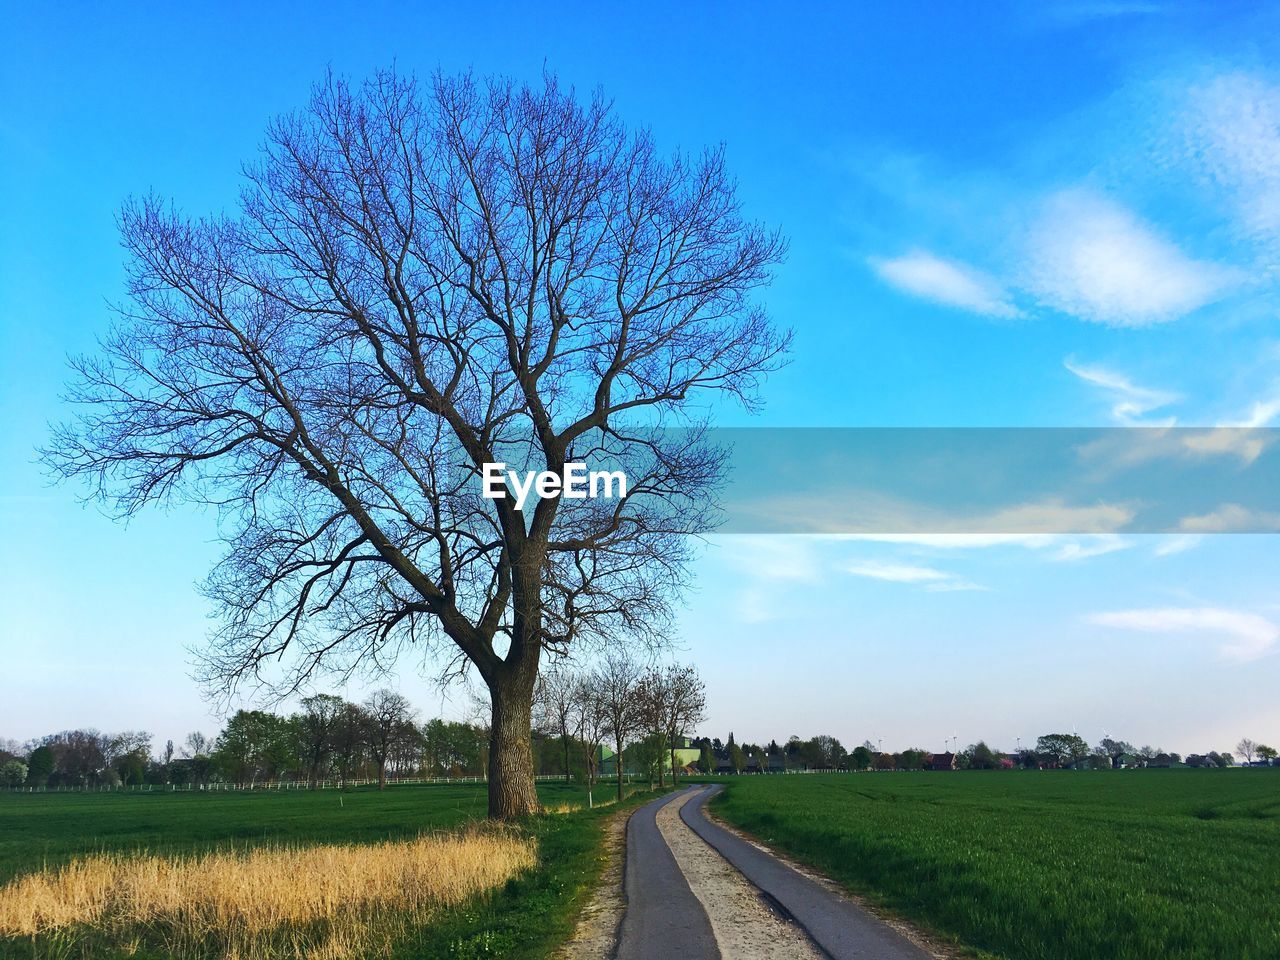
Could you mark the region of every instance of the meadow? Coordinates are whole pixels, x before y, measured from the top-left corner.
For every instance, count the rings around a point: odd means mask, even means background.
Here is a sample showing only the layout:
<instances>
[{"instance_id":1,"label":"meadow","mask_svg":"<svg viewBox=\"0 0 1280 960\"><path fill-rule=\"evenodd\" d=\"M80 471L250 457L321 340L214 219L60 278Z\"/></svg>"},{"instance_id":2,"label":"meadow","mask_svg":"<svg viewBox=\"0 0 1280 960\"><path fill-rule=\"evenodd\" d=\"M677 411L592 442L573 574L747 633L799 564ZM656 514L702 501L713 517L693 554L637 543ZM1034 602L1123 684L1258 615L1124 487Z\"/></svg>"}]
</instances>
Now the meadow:
<instances>
[{"instance_id":1,"label":"meadow","mask_svg":"<svg viewBox=\"0 0 1280 960\"><path fill-rule=\"evenodd\" d=\"M586 794L574 784L542 783L538 790L550 813L511 829L483 824L486 802L484 785L397 785L380 794L376 789L235 793L132 793L0 794L0 958L221 958L474 957L544 958L570 934L578 908L599 878L602 826L615 807L581 810Z\"/></svg>"},{"instance_id":2,"label":"meadow","mask_svg":"<svg viewBox=\"0 0 1280 960\"><path fill-rule=\"evenodd\" d=\"M726 778L727 790L712 806L718 816L838 881L876 905L987 956L1024 960L1175 960L1182 958L1258 960L1280 958L1280 770L1187 770L880 773Z\"/></svg>"}]
</instances>

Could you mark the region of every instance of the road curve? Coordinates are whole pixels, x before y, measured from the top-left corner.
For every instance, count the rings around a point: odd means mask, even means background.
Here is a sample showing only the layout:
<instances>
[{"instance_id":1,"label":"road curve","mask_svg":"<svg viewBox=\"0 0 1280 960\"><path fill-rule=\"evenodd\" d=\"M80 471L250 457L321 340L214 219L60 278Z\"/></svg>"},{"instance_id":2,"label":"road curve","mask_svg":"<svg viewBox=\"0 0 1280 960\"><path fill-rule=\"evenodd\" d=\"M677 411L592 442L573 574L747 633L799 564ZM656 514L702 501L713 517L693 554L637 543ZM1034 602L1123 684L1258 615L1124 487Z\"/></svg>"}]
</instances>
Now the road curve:
<instances>
[{"instance_id":1,"label":"road curve","mask_svg":"<svg viewBox=\"0 0 1280 960\"><path fill-rule=\"evenodd\" d=\"M870 913L793 869L766 852L707 819L704 808L708 799L723 788L717 785L694 796L681 808L680 815L689 827L785 911L832 960L930 960L931 955Z\"/></svg>"},{"instance_id":2,"label":"road curve","mask_svg":"<svg viewBox=\"0 0 1280 960\"><path fill-rule=\"evenodd\" d=\"M657 826L656 815L660 808L692 787L644 805L631 815L627 828L624 885L627 907L620 929L616 960L722 960L707 914L692 891Z\"/></svg>"}]
</instances>

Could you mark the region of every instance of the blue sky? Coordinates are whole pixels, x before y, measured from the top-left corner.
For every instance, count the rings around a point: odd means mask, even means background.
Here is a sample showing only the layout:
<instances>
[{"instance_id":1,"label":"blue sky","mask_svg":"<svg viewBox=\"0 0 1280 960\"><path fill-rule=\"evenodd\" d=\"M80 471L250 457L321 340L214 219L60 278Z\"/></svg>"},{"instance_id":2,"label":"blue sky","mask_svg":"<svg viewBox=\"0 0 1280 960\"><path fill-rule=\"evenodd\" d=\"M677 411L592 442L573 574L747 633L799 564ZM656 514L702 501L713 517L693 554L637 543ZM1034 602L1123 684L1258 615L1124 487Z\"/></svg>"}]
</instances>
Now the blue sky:
<instances>
[{"instance_id":1,"label":"blue sky","mask_svg":"<svg viewBox=\"0 0 1280 960\"><path fill-rule=\"evenodd\" d=\"M113 215L127 196L155 190L194 214L229 209L270 116L299 106L326 67L357 78L394 62L403 70L503 72L534 80L545 65L584 90L601 85L627 123L649 125L662 145L689 148L724 141L747 211L788 234L791 254L768 298L775 317L798 332L793 364L767 384L767 411L753 420L729 411L722 422L788 426L1271 426L1280 410L1280 72L1276 71L1277 12L1260 6L1098 2L1077 4L718 5L421 7L228 4L193 13L158 4L121 11L76 4L10 10L0 80L0 519L5 535L0 653L10 680L0 707L0 735L21 739L67 726L146 727L162 739L217 727L189 677L187 648L205 635L207 610L193 587L217 553L213 518L186 509L145 514L126 527L77 502L75 488L49 488L32 452L60 414L66 355L90 348L123 284ZM1246 525L1227 505L1186 534L868 539L718 538L707 546L682 623L680 655L701 665L712 695L708 732L751 740L828 731L850 744L872 736L898 747L987 738L1006 748L1051 729L1074 728L1093 741L1103 732L1186 751L1227 748L1242 736L1280 739L1276 699L1280 556L1274 535L1203 535ZM465 710L462 697L447 700L407 663L396 682L428 712Z\"/></svg>"}]
</instances>

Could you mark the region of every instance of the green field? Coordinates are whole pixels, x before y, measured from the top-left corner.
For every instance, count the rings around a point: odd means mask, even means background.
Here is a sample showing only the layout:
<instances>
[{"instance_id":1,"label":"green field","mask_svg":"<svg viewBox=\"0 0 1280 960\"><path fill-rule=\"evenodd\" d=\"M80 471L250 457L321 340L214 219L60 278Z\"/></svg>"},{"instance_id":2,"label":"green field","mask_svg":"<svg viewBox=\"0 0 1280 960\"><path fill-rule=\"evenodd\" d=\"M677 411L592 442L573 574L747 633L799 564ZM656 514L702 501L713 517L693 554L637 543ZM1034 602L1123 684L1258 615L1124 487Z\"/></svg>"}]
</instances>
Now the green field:
<instances>
[{"instance_id":1,"label":"green field","mask_svg":"<svg viewBox=\"0 0 1280 960\"><path fill-rule=\"evenodd\" d=\"M840 881L877 904L989 955L1020 960L1165 960L1180 958L1255 960L1280 957L1280 770L1150 770L1094 772L890 773L729 778L713 809L719 816Z\"/></svg>"},{"instance_id":2,"label":"green field","mask_svg":"<svg viewBox=\"0 0 1280 960\"><path fill-rule=\"evenodd\" d=\"M23 873L61 864L78 855L117 851L179 854L271 844L365 843L413 837L423 832L458 827L485 816L485 786L471 785L395 785L382 794L374 789L237 793L0 793L0 884ZM617 807L602 807L593 812L546 815L524 825L539 842L539 867L483 900L449 912L399 946L396 957L545 957L571 933L577 910L595 883L601 867L600 845L604 820ZM144 941L138 954L114 947L81 930L75 938L0 939L0 957L165 957L163 946ZM586 792L577 786L543 782L538 788L545 804L583 803Z\"/></svg>"}]
</instances>

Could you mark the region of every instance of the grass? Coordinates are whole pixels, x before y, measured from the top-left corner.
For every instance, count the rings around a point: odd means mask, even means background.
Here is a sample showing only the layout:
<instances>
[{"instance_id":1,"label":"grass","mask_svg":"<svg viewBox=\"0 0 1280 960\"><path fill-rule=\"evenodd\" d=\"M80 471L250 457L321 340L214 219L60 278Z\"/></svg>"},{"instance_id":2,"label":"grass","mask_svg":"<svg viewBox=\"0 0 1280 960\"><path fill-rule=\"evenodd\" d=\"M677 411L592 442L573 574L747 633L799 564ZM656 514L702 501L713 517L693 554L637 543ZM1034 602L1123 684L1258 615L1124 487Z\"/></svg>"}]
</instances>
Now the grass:
<instances>
[{"instance_id":1,"label":"grass","mask_svg":"<svg viewBox=\"0 0 1280 960\"><path fill-rule=\"evenodd\" d=\"M110 903L96 918L30 934L0 935L0 958L230 958L387 956L392 958L500 956L534 960L546 957L567 937L602 868L601 842L605 820L616 808L578 809L586 794L575 785L539 784L544 805L569 812L535 818L508 832L474 828L487 807L483 785L395 786L382 793L373 790L263 793L0 795L0 884L48 882L75 863L116 879L115 890L138 889L136 877L166 877L158 891L184 876L191 881L180 901L156 901L180 906L181 923L160 907L147 914L136 894L98 897ZM260 915L256 934L248 936L254 909L248 900L235 909L237 887L247 890L256 871L264 882L254 889L292 891ZM424 896L417 903L395 898L395 876L427 864L415 885ZM370 884L380 892L353 909L349 893ZM486 838L504 845L477 861L468 858ZM220 873L222 894L211 900L213 884L198 882L211 868ZM536 865L520 868L522 851L535 851ZM203 923L210 937L188 936ZM420 880L429 875L434 893L428 895ZM277 880L283 871L296 879L292 885ZM473 868L488 858L492 869ZM453 837L430 836L448 829Z\"/></svg>"},{"instance_id":2,"label":"grass","mask_svg":"<svg viewBox=\"0 0 1280 960\"><path fill-rule=\"evenodd\" d=\"M457 835L443 834L370 845L322 845L307 847L261 847L245 852L219 852L179 858L119 853L79 858L58 868L27 874L0 888L0 936L31 937L44 933L54 943L80 928L92 929L107 941L126 942L144 938L163 942L170 956L195 958L212 952L237 957L343 960L387 952L409 932L427 924L442 908L462 904L532 868L536 861L536 841L510 831L474 829Z\"/></svg>"},{"instance_id":3,"label":"grass","mask_svg":"<svg viewBox=\"0 0 1280 960\"><path fill-rule=\"evenodd\" d=\"M822 775L731 778L713 807L718 815L837 880L876 903L989 956L1027 960L1181 960L1188 958L1259 960L1280 956L1280 771L1152 771Z\"/></svg>"}]
</instances>

